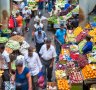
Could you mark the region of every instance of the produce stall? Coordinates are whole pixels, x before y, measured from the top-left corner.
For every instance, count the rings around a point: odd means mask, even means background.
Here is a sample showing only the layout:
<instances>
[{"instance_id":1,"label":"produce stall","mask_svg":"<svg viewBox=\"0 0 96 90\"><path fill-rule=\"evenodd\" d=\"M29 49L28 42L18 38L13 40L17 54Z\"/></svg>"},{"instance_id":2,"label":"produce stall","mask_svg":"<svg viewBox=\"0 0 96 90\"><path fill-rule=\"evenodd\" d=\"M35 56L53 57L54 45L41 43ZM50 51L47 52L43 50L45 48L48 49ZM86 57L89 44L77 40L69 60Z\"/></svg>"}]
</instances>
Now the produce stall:
<instances>
[{"instance_id":1,"label":"produce stall","mask_svg":"<svg viewBox=\"0 0 96 90\"><path fill-rule=\"evenodd\" d=\"M95 37L96 32L96 28L93 28L91 31L89 26L88 28L87 26L89 25L85 26L87 27L87 29L83 29L83 28L79 26L75 29L74 30L73 32L75 41L76 41L76 45L74 42L74 39L73 41L71 40L72 43L71 44L68 42L61 47L61 52L59 56L59 60L56 64L56 70L55 72L57 84L58 90L95 90L96 88L94 85L95 83L96 85L96 51L95 53L96 49L96 42L95 44L96 40ZM83 55L82 53L82 49L85 44L87 41L85 39L87 35L89 35L93 37L92 40L93 44L93 48L92 52L88 53L87 55ZM65 85L63 84L66 83Z\"/></svg>"},{"instance_id":2,"label":"produce stall","mask_svg":"<svg viewBox=\"0 0 96 90\"><path fill-rule=\"evenodd\" d=\"M37 15L38 5L37 7L37 2L35 1L30 0L28 3L28 6L31 11L32 11L32 15L34 16Z\"/></svg>"}]
</instances>

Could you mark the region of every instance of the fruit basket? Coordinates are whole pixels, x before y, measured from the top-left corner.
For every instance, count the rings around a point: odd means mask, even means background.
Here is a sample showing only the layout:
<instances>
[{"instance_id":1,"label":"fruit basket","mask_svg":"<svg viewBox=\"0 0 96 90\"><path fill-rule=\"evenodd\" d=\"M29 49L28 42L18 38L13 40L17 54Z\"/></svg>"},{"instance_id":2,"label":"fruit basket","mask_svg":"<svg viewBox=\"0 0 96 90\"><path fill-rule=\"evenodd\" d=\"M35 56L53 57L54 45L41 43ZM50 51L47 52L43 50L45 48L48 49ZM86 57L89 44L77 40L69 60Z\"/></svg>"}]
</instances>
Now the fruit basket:
<instances>
[{"instance_id":1,"label":"fruit basket","mask_svg":"<svg viewBox=\"0 0 96 90\"><path fill-rule=\"evenodd\" d=\"M12 40L19 42L23 42L24 41L24 37L19 35L14 35L16 36L13 36L9 39Z\"/></svg>"},{"instance_id":2,"label":"fruit basket","mask_svg":"<svg viewBox=\"0 0 96 90\"><path fill-rule=\"evenodd\" d=\"M21 47L20 46L19 42L13 40L9 40L6 44L5 47L7 48L11 48L13 50L17 50Z\"/></svg>"},{"instance_id":3,"label":"fruit basket","mask_svg":"<svg viewBox=\"0 0 96 90\"><path fill-rule=\"evenodd\" d=\"M47 90L57 90L57 86L56 82L47 82Z\"/></svg>"}]
</instances>

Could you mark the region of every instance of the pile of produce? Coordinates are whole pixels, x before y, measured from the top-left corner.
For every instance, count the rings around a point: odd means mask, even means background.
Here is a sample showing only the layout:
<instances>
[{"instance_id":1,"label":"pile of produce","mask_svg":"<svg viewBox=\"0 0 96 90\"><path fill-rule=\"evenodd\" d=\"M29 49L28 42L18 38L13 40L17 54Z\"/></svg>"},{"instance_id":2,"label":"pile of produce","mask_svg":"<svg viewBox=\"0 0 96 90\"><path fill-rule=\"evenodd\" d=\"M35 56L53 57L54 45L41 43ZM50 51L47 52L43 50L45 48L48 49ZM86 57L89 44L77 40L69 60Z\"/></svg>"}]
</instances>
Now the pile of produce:
<instances>
[{"instance_id":1,"label":"pile of produce","mask_svg":"<svg viewBox=\"0 0 96 90\"><path fill-rule=\"evenodd\" d=\"M4 71L2 70L0 70L0 77L1 77Z\"/></svg>"},{"instance_id":2,"label":"pile of produce","mask_svg":"<svg viewBox=\"0 0 96 90\"><path fill-rule=\"evenodd\" d=\"M70 45L70 50L73 51L78 51L79 50L77 45Z\"/></svg>"},{"instance_id":3,"label":"pile of produce","mask_svg":"<svg viewBox=\"0 0 96 90\"><path fill-rule=\"evenodd\" d=\"M5 47L8 47L12 49L13 50L17 50L21 47L20 46L19 42L13 40L9 40L6 44Z\"/></svg>"},{"instance_id":4,"label":"pile of produce","mask_svg":"<svg viewBox=\"0 0 96 90\"><path fill-rule=\"evenodd\" d=\"M68 80L62 79L61 79L57 80L57 82L58 90L70 90L70 85L68 84Z\"/></svg>"},{"instance_id":5,"label":"pile of produce","mask_svg":"<svg viewBox=\"0 0 96 90\"><path fill-rule=\"evenodd\" d=\"M0 43L6 43L8 40L8 38L4 37L0 37Z\"/></svg>"},{"instance_id":6,"label":"pile of produce","mask_svg":"<svg viewBox=\"0 0 96 90\"><path fill-rule=\"evenodd\" d=\"M64 49L62 48L61 50L61 54L64 55L70 55L70 53L68 49Z\"/></svg>"},{"instance_id":7,"label":"pile of produce","mask_svg":"<svg viewBox=\"0 0 96 90\"><path fill-rule=\"evenodd\" d=\"M65 70L66 68L66 61L64 64L58 63L56 63L56 69L59 70ZM64 61L63 59L62 61Z\"/></svg>"},{"instance_id":8,"label":"pile of produce","mask_svg":"<svg viewBox=\"0 0 96 90\"><path fill-rule=\"evenodd\" d=\"M10 34L12 31L8 29L5 29L1 31L5 34Z\"/></svg>"},{"instance_id":9,"label":"pile of produce","mask_svg":"<svg viewBox=\"0 0 96 90\"><path fill-rule=\"evenodd\" d=\"M76 42L80 42L85 39L88 34L88 30L84 30L86 31L82 31L76 38Z\"/></svg>"},{"instance_id":10,"label":"pile of produce","mask_svg":"<svg viewBox=\"0 0 96 90\"><path fill-rule=\"evenodd\" d=\"M96 65L94 64L88 64L90 65L86 65L82 70L82 73L85 80L88 79L96 78Z\"/></svg>"},{"instance_id":11,"label":"pile of produce","mask_svg":"<svg viewBox=\"0 0 96 90\"><path fill-rule=\"evenodd\" d=\"M62 70L56 70L55 73L56 79L58 79L66 77L66 71Z\"/></svg>"},{"instance_id":12,"label":"pile of produce","mask_svg":"<svg viewBox=\"0 0 96 90\"><path fill-rule=\"evenodd\" d=\"M76 37L83 31L82 27L78 26L80 27L78 27L74 30L74 34Z\"/></svg>"},{"instance_id":13,"label":"pile of produce","mask_svg":"<svg viewBox=\"0 0 96 90\"><path fill-rule=\"evenodd\" d=\"M23 42L24 41L24 37L23 37L19 35L14 35L16 36L13 36L9 39L12 40L19 42Z\"/></svg>"},{"instance_id":14,"label":"pile of produce","mask_svg":"<svg viewBox=\"0 0 96 90\"><path fill-rule=\"evenodd\" d=\"M71 71L70 75L69 73L69 78L71 82L72 83L76 84L77 83L82 83L83 82L83 78L80 71L79 72L75 70L76 71Z\"/></svg>"},{"instance_id":15,"label":"pile of produce","mask_svg":"<svg viewBox=\"0 0 96 90\"><path fill-rule=\"evenodd\" d=\"M53 17L49 17L48 20L50 23L54 24L58 24L58 21L56 16L51 16Z\"/></svg>"}]
</instances>

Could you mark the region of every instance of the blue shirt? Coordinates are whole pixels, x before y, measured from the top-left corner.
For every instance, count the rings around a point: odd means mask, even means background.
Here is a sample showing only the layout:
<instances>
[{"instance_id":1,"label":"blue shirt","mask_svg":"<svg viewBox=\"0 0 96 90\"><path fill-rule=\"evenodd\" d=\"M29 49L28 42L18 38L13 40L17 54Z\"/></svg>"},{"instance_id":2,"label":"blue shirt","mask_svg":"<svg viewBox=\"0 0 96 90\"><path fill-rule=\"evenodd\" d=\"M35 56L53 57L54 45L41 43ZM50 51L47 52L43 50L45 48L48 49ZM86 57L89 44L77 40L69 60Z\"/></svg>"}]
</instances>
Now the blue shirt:
<instances>
[{"instance_id":1,"label":"blue shirt","mask_svg":"<svg viewBox=\"0 0 96 90\"><path fill-rule=\"evenodd\" d=\"M65 3L64 10L67 10L70 6L70 4L68 2L66 5Z\"/></svg>"},{"instance_id":2,"label":"blue shirt","mask_svg":"<svg viewBox=\"0 0 96 90\"><path fill-rule=\"evenodd\" d=\"M87 53L92 51L93 45L94 44L90 41L88 42L86 42L86 43L82 50L83 52L83 54L87 54Z\"/></svg>"},{"instance_id":3,"label":"blue shirt","mask_svg":"<svg viewBox=\"0 0 96 90\"><path fill-rule=\"evenodd\" d=\"M17 86L19 84L23 85L21 87L22 89L20 90L28 90L28 81L26 76L29 72L29 69L25 67L22 73L20 75L16 69L16 82Z\"/></svg>"},{"instance_id":4,"label":"blue shirt","mask_svg":"<svg viewBox=\"0 0 96 90\"><path fill-rule=\"evenodd\" d=\"M60 44L64 44L65 42L64 38L66 34L66 29L62 30L58 29L55 34L56 38L62 43Z\"/></svg>"}]
</instances>

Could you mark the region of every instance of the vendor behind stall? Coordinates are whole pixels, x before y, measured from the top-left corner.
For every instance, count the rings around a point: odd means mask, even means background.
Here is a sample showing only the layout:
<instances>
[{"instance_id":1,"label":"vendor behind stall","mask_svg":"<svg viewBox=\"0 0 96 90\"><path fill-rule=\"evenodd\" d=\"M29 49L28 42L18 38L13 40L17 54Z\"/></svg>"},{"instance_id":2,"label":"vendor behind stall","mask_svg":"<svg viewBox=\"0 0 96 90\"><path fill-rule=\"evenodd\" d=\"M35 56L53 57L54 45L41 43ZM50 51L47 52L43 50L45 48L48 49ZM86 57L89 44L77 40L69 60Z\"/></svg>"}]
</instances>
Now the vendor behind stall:
<instances>
[{"instance_id":1,"label":"vendor behind stall","mask_svg":"<svg viewBox=\"0 0 96 90\"><path fill-rule=\"evenodd\" d=\"M92 51L93 45L93 43L91 41L91 37L90 36L86 36L86 39L87 41L85 45L82 50L83 54L87 54Z\"/></svg>"}]
</instances>

